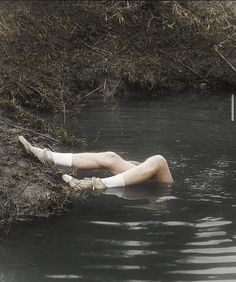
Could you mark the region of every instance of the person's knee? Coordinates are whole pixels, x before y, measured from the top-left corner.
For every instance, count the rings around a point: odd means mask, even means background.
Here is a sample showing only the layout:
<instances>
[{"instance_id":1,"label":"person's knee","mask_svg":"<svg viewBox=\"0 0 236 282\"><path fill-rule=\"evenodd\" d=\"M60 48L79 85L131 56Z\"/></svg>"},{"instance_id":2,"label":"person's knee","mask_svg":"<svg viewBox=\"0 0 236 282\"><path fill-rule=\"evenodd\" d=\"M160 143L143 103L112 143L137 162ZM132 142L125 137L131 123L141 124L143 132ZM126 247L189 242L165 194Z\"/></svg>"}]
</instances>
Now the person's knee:
<instances>
[{"instance_id":1,"label":"person's knee","mask_svg":"<svg viewBox=\"0 0 236 282\"><path fill-rule=\"evenodd\" d=\"M107 152L105 152L104 155L103 165L105 168L109 168L108 169L113 167L118 160L120 159L119 154L118 156L115 152L109 151Z\"/></svg>"},{"instance_id":2,"label":"person's knee","mask_svg":"<svg viewBox=\"0 0 236 282\"><path fill-rule=\"evenodd\" d=\"M147 159L148 163L149 161L150 166L154 171L159 169L164 168L167 166L167 162L165 158L161 155L156 155L154 156L153 156Z\"/></svg>"}]
</instances>

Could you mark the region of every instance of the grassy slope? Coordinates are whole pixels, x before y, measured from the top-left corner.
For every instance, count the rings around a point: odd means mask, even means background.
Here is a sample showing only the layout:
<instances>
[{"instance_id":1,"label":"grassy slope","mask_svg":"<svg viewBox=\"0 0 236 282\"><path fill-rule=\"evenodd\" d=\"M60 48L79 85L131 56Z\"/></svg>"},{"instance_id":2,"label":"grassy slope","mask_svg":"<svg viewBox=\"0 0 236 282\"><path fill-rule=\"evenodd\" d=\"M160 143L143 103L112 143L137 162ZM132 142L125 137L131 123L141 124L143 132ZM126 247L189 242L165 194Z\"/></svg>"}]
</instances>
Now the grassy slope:
<instances>
[{"instance_id":1,"label":"grassy slope","mask_svg":"<svg viewBox=\"0 0 236 282\"><path fill-rule=\"evenodd\" d=\"M43 111L50 109L63 110L70 104L80 104L80 98L91 90L103 85L99 92L107 97L113 96L122 91L122 85L129 85L147 89L172 90L177 91L206 79L212 84L226 83L235 85L235 74L213 49L215 45L219 45L223 53L231 50L235 43L235 26L229 24L228 20L229 16L224 7L218 3L197 1L190 2L166 1L162 2L142 1L133 2L111 1L94 2L86 1L47 1L19 2L5 2L0 15L1 56L0 69L1 78L0 82L1 96L21 106L35 108Z\"/></svg>"}]
</instances>

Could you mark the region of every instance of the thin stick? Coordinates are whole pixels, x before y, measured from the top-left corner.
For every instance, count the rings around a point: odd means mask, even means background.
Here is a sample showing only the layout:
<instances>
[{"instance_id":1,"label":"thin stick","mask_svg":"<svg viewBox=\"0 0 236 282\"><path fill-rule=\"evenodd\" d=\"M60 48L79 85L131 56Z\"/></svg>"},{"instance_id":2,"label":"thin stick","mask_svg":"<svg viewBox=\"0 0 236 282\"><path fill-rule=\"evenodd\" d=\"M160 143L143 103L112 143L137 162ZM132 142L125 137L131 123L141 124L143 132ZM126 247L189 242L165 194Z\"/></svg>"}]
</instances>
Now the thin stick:
<instances>
[{"instance_id":1,"label":"thin stick","mask_svg":"<svg viewBox=\"0 0 236 282\"><path fill-rule=\"evenodd\" d=\"M236 72L236 68L228 61L218 49L217 46L214 46L214 49L217 54L219 54L219 55L228 65L234 72Z\"/></svg>"},{"instance_id":2,"label":"thin stick","mask_svg":"<svg viewBox=\"0 0 236 282\"><path fill-rule=\"evenodd\" d=\"M112 97L112 99L115 94L121 82L121 78L116 84L112 90L111 94L109 95Z\"/></svg>"},{"instance_id":3,"label":"thin stick","mask_svg":"<svg viewBox=\"0 0 236 282\"><path fill-rule=\"evenodd\" d=\"M171 56L162 50L160 48L159 51L171 59L183 66L192 72L197 76L205 81L212 87L214 86L210 83L210 81L203 77L203 76L199 74L193 69L189 66L183 63L179 60L176 58L172 56Z\"/></svg>"},{"instance_id":4,"label":"thin stick","mask_svg":"<svg viewBox=\"0 0 236 282\"><path fill-rule=\"evenodd\" d=\"M24 186L22 190L16 195L16 197L20 197L18 196L21 195L25 190L29 184L32 180L30 179Z\"/></svg>"},{"instance_id":5,"label":"thin stick","mask_svg":"<svg viewBox=\"0 0 236 282\"><path fill-rule=\"evenodd\" d=\"M96 47L90 46L84 42L82 42L83 45L92 50L102 55L104 55L104 53L106 53L111 55L113 54L109 51Z\"/></svg>"},{"instance_id":6,"label":"thin stick","mask_svg":"<svg viewBox=\"0 0 236 282\"><path fill-rule=\"evenodd\" d=\"M8 226L7 230L4 231L5 234L8 235L10 231L12 224L11 222Z\"/></svg>"},{"instance_id":7,"label":"thin stick","mask_svg":"<svg viewBox=\"0 0 236 282\"><path fill-rule=\"evenodd\" d=\"M66 110L64 102L63 103L63 117L64 127L66 123Z\"/></svg>"},{"instance_id":8,"label":"thin stick","mask_svg":"<svg viewBox=\"0 0 236 282\"><path fill-rule=\"evenodd\" d=\"M99 90L104 87L104 84L95 89L90 92L81 98L81 100L88 97L89 96L95 92Z\"/></svg>"},{"instance_id":9,"label":"thin stick","mask_svg":"<svg viewBox=\"0 0 236 282\"><path fill-rule=\"evenodd\" d=\"M231 98L231 121L234 121L234 96L232 93Z\"/></svg>"},{"instance_id":10,"label":"thin stick","mask_svg":"<svg viewBox=\"0 0 236 282\"><path fill-rule=\"evenodd\" d=\"M105 77L103 89L103 95L105 93L106 87L106 83L107 79Z\"/></svg>"}]
</instances>

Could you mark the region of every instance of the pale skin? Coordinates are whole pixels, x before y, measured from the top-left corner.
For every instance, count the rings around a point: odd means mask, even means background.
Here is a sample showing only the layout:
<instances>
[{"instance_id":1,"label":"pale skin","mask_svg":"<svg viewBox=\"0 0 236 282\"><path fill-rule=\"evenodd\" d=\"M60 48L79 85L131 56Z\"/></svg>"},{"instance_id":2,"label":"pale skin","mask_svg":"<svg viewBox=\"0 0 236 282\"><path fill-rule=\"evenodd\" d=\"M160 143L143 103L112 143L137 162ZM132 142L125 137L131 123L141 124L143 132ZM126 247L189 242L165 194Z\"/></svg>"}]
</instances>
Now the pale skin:
<instances>
[{"instance_id":1,"label":"pale skin","mask_svg":"<svg viewBox=\"0 0 236 282\"><path fill-rule=\"evenodd\" d=\"M77 169L83 170L92 169L104 169L110 172L114 175L118 174L122 176L121 178L124 182L124 185L127 186L142 183L150 180L165 183L172 183L173 179L171 174L166 160L163 156L159 155L155 155L147 159L141 163L135 164L132 162L125 160L117 154L113 152L109 151L108 152L92 153L79 153L71 154L72 158L72 163L67 164ZM53 157L55 157L52 152L35 147L30 144L22 135L18 137L20 143L22 144L26 151L35 154L41 162L45 163L45 159L48 163L53 164L54 162ZM61 154L61 158L63 158L63 152ZM67 153L64 158L68 157Z\"/></svg>"},{"instance_id":2,"label":"pale skin","mask_svg":"<svg viewBox=\"0 0 236 282\"><path fill-rule=\"evenodd\" d=\"M77 153L72 155L72 167L79 169L104 169L110 172L115 175L117 174L121 174L124 180L126 186L138 184L152 179L158 182L173 183L173 179L168 166L166 159L161 155L157 155L150 157L143 162L137 165L125 160L117 154L113 152L102 152L100 153Z\"/></svg>"}]
</instances>

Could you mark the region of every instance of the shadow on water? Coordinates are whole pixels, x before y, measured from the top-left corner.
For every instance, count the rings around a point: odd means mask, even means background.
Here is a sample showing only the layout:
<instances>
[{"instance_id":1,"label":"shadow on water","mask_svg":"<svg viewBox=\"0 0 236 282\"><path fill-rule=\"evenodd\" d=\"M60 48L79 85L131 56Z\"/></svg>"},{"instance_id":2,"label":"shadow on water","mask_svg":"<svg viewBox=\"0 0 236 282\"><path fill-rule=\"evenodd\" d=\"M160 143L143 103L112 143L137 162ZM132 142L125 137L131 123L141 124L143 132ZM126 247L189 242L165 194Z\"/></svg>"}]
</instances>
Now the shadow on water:
<instances>
[{"instance_id":1,"label":"shadow on water","mask_svg":"<svg viewBox=\"0 0 236 282\"><path fill-rule=\"evenodd\" d=\"M161 153L168 159L176 183L171 187L160 187L145 184L124 189L120 188L108 189L103 193L92 196L83 201L79 201L71 213L62 217L30 223L26 225L14 226L7 238L0 244L0 281L12 282L45 281L199 281L236 281L236 223L235 124L230 121L230 101L227 97L191 96L162 98L157 101L142 101L96 107L88 107L77 117L72 118L69 125L87 140L84 147L85 151L100 151L113 150L126 158L140 161L154 154ZM84 176L85 172L79 172L78 176ZM95 172L101 176L106 175L102 172ZM90 172L85 176L91 176L94 172Z\"/></svg>"}]
</instances>

